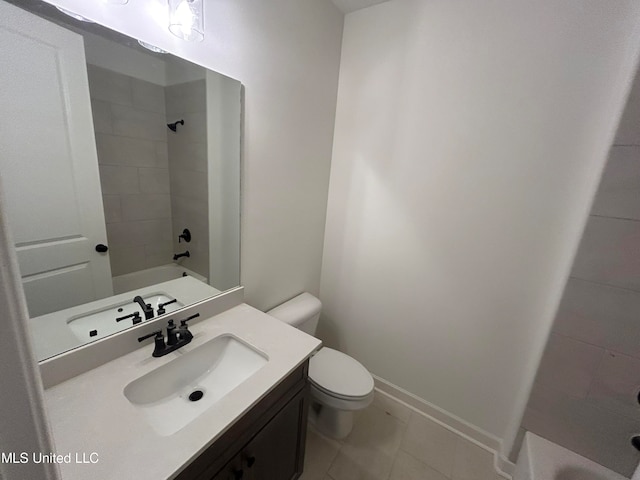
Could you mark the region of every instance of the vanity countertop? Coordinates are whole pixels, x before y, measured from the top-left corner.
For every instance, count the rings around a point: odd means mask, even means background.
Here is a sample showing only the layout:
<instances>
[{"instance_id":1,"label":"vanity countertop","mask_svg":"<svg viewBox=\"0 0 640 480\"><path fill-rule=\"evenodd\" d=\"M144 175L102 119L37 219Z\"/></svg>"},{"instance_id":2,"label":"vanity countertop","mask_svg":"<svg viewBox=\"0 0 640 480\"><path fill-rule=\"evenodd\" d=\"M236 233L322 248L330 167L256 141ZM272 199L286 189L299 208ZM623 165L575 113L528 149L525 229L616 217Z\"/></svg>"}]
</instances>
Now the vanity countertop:
<instances>
[{"instance_id":1,"label":"vanity countertop","mask_svg":"<svg viewBox=\"0 0 640 480\"><path fill-rule=\"evenodd\" d=\"M130 478L156 480L173 477L187 464L211 444L275 386L320 347L320 341L245 304L241 304L222 313L192 325L193 342L161 358L152 358L153 342L137 350L46 390L45 396L57 454L71 454L71 463L60 463L62 478L66 480L84 480L88 478L121 480ZM268 355L268 362L251 377L237 387L193 421L172 435L160 436L145 420L138 409L125 398L123 390L130 382L223 334L233 334ZM89 459L92 452L98 453L98 463L76 463L76 457Z\"/></svg>"}]
</instances>

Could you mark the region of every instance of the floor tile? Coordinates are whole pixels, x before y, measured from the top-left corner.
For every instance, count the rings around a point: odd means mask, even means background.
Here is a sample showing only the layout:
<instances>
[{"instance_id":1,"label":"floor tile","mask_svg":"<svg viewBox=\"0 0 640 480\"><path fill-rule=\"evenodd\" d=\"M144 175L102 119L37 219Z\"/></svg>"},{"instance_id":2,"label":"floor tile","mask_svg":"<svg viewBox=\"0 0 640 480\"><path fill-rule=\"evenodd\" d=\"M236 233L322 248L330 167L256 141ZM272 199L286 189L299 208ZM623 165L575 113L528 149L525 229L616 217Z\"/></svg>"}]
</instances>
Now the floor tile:
<instances>
[{"instance_id":1,"label":"floor tile","mask_svg":"<svg viewBox=\"0 0 640 480\"><path fill-rule=\"evenodd\" d=\"M403 451L399 451L394 464L392 470L389 480L448 480L448 478L439 472L426 465Z\"/></svg>"},{"instance_id":2,"label":"floor tile","mask_svg":"<svg viewBox=\"0 0 640 480\"><path fill-rule=\"evenodd\" d=\"M387 480L391 471L395 457L399 449L405 429L405 425L376 406L372 405L361 412L356 421L352 432L345 440L328 473L335 480Z\"/></svg>"},{"instance_id":3,"label":"floor tile","mask_svg":"<svg viewBox=\"0 0 640 480\"><path fill-rule=\"evenodd\" d=\"M456 450L452 480L493 480L498 477L493 465L494 457L492 453L459 436Z\"/></svg>"},{"instance_id":4,"label":"floor tile","mask_svg":"<svg viewBox=\"0 0 640 480\"><path fill-rule=\"evenodd\" d=\"M339 442L329 439L308 428L304 467L304 473L299 480L323 480L326 476L328 470L337 455L341 445Z\"/></svg>"},{"instance_id":5,"label":"floor tile","mask_svg":"<svg viewBox=\"0 0 640 480\"><path fill-rule=\"evenodd\" d=\"M404 423L407 423L411 414L411 409L385 394L377 391L375 393L373 404L383 410L388 414Z\"/></svg>"},{"instance_id":6,"label":"floor tile","mask_svg":"<svg viewBox=\"0 0 640 480\"><path fill-rule=\"evenodd\" d=\"M449 430L421 415L412 411L408 425L402 444L402 449L427 465L433 468L446 476L450 477L452 473L457 440L458 436Z\"/></svg>"}]
</instances>

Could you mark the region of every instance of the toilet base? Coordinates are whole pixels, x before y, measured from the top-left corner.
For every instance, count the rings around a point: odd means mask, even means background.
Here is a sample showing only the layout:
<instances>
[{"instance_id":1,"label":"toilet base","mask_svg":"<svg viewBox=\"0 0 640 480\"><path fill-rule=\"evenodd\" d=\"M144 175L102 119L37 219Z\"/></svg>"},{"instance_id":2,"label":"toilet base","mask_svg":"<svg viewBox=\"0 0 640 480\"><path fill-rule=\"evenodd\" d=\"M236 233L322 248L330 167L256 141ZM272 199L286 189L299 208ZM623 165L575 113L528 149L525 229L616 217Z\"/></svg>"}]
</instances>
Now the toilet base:
<instances>
[{"instance_id":1,"label":"toilet base","mask_svg":"<svg viewBox=\"0 0 640 480\"><path fill-rule=\"evenodd\" d=\"M312 402L309 411L309 420L316 429L321 433L329 437L336 439L342 439L349 435L353 427L354 411L341 410L313 401Z\"/></svg>"}]
</instances>

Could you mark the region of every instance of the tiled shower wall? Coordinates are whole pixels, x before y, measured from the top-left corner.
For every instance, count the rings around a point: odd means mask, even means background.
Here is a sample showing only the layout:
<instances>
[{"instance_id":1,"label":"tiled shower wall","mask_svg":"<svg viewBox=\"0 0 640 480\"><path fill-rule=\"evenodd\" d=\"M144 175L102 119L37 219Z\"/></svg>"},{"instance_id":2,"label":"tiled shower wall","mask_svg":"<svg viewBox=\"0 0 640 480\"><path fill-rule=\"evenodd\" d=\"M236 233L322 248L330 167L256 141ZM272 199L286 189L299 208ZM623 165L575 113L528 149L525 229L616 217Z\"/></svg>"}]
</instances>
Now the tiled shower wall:
<instances>
[{"instance_id":1,"label":"tiled shower wall","mask_svg":"<svg viewBox=\"0 0 640 480\"><path fill-rule=\"evenodd\" d=\"M176 252L190 251L191 257L178 260L182 265L208 278L209 274L208 175L207 130L206 105L206 80L198 80L165 87L167 123L184 120L184 125L177 125L177 132L168 131L168 142L171 195L171 209L174 235L173 246ZM186 228L190 230L192 237L191 243L178 243L178 234Z\"/></svg>"},{"instance_id":2,"label":"tiled shower wall","mask_svg":"<svg viewBox=\"0 0 640 480\"><path fill-rule=\"evenodd\" d=\"M546 349L526 411L522 427L630 477L640 458L640 453L631 446L630 438L640 431L640 406L638 402L640 387L640 80L637 76L601 181Z\"/></svg>"},{"instance_id":3,"label":"tiled shower wall","mask_svg":"<svg viewBox=\"0 0 640 480\"><path fill-rule=\"evenodd\" d=\"M89 83L107 231L112 274L116 276L172 262L173 256L170 188L164 87L88 64Z\"/></svg>"}]
</instances>

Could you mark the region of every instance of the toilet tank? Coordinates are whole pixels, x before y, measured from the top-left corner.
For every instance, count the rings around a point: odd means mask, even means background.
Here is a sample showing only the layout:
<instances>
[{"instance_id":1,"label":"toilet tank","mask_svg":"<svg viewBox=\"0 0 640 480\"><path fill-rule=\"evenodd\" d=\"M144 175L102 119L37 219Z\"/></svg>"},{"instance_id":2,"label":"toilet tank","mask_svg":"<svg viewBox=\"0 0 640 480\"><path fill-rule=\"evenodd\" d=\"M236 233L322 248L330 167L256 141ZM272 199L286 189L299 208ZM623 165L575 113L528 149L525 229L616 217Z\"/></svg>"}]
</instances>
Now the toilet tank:
<instances>
[{"instance_id":1,"label":"toilet tank","mask_svg":"<svg viewBox=\"0 0 640 480\"><path fill-rule=\"evenodd\" d=\"M268 314L276 318L301 330L310 335L315 336L322 305L319 299L312 295L305 292L266 312Z\"/></svg>"}]
</instances>

